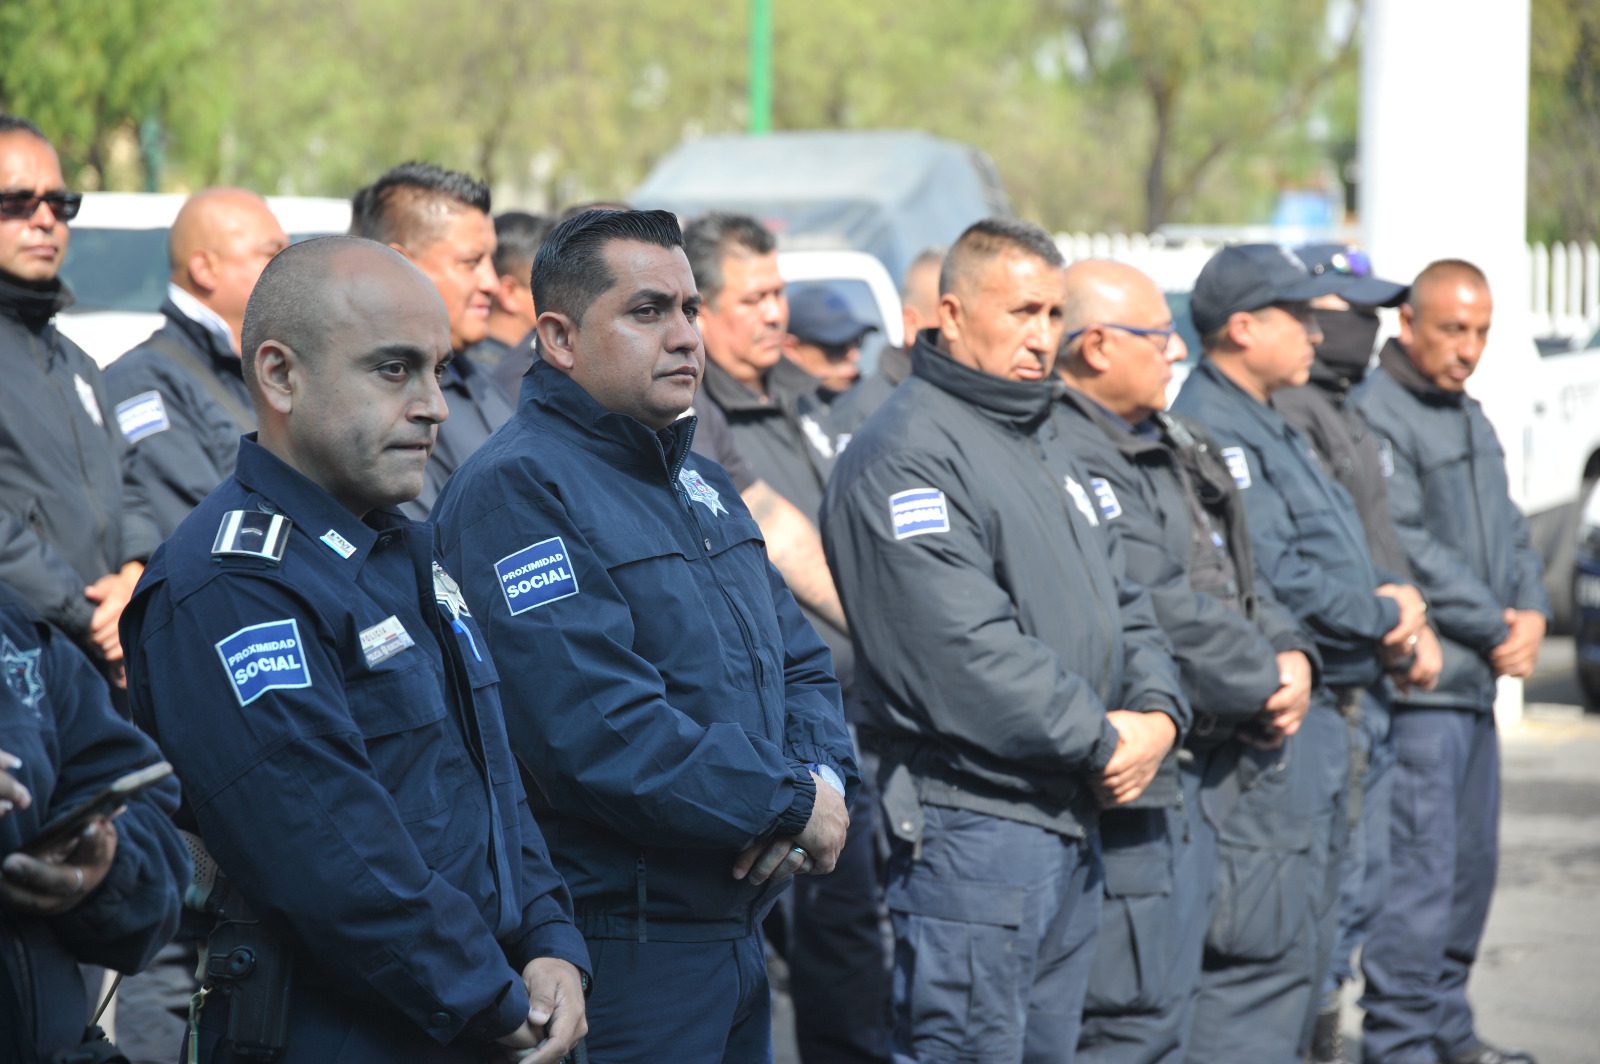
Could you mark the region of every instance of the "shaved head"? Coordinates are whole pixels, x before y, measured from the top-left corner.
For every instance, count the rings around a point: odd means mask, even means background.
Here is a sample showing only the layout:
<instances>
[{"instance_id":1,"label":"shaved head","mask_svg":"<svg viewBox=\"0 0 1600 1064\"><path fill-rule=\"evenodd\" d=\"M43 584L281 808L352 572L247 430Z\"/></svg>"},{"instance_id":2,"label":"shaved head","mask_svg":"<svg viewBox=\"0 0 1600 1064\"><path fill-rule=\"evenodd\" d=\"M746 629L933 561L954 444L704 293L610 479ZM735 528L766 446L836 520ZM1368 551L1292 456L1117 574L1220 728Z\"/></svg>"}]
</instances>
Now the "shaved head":
<instances>
[{"instance_id":1,"label":"shaved head","mask_svg":"<svg viewBox=\"0 0 1600 1064\"><path fill-rule=\"evenodd\" d=\"M1066 269L1067 291L1064 311L1065 331L1069 335L1095 323L1123 321L1123 312L1137 296L1162 298L1159 289L1149 277L1134 267L1110 260L1089 259L1076 262ZM1081 337L1068 343L1064 352L1069 359L1081 348Z\"/></svg>"},{"instance_id":2,"label":"shaved head","mask_svg":"<svg viewBox=\"0 0 1600 1064\"><path fill-rule=\"evenodd\" d=\"M1433 262L1423 269L1414 280L1404 301L1415 309L1442 291L1450 290L1463 285L1471 289L1480 289L1487 292L1489 287L1487 278L1480 268L1469 262L1458 259L1446 259Z\"/></svg>"},{"instance_id":3,"label":"shaved head","mask_svg":"<svg viewBox=\"0 0 1600 1064\"><path fill-rule=\"evenodd\" d=\"M243 317L251 293L265 265L288 244L287 236L261 196L244 189L220 187L207 189L193 195L182 206L169 233L168 248L172 282L216 313L228 325L236 350L242 347Z\"/></svg>"},{"instance_id":4,"label":"shaved head","mask_svg":"<svg viewBox=\"0 0 1600 1064\"><path fill-rule=\"evenodd\" d=\"M348 236L330 236L299 242L279 254L264 270L249 301L244 320L244 375L255 396L258 390L253 371L253 358L263 344L272 340L296 351L303 358L314 361L332 334L345 326L368 300L384 296L393 303L402 292L424 303L443 303L429 279L398 252L374 241Z\"/></svg>"},{"instance_id":5,"label":"shaved head","mask_svg":"<svg viewBox=\"0 0 1600 1064\"><path fill-rule=\"evenodd\" d=\"M1492 321L1493 304L1487 279L1479 268L1465 260L1450 259L1433 262L1417 276L1400 311L1400 345L1420 374L1442 392L1461 393L1484 353Z\"/></svg>"},{"instance_id":6,"label":"shaved head","mask_svg":"<svg viewBox=\"0 0 1600 1064\"><path fill-rule=\"evenodd\" d=\"M357 516L417 497L439 425L449 414L437 381L451 355L449 319L441 296L429 278L400 253L374 241L340 236L302 242L275 258L263 273L247 308L245 371L260 424L260 445L317 484Z\"/></svg>"},{"instance_id":7,"label":"shaved head","mask_svg":"<svg viewBox=\"0 0 1600 1064\"><path fill-rule=\"evenodd\" d=\"M1082 260L1066 270L1065 325L1063 349L1056 368L1065 382L1133 425L1165 407L1172 363L1183 359L1188 352L1180 336L1167 334L1174 322L1161 290L1146 274L1126 264L1105 260Z\"/></svg>"}]
</instances>

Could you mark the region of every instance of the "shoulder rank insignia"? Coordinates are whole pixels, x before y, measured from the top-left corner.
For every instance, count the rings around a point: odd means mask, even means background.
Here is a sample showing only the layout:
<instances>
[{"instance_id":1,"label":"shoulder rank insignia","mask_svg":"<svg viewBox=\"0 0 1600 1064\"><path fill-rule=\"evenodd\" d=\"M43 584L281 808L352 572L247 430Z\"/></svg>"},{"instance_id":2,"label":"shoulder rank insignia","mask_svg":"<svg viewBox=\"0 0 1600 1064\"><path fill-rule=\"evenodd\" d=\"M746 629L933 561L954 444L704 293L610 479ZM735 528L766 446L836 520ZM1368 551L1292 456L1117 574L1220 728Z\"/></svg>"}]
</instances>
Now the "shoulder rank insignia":
<instances>
[{"instance_id":1,"label":"shoulder rank insignia","mask_svg":"<svg viewBox=\"0 0 1600 1064\"><path fill-rule=\"evenodd\" d=\"M225 514L212 548L212 556L246 557L259 558L278 565L284 554L293 522L283 515L255 510L235 510Z\"/></svg>"}]
</instances>

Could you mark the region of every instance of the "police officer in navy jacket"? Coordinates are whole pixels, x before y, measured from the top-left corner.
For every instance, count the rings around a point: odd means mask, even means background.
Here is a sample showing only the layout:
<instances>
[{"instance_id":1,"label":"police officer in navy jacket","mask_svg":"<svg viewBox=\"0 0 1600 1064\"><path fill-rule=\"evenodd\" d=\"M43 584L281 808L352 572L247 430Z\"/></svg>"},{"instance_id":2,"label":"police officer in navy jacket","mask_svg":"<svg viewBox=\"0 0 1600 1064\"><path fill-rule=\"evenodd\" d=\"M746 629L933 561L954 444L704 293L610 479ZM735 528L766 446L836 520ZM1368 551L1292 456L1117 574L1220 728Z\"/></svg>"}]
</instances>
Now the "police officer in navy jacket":
<instances>
[{"instance_id":1,"label":"police officer in navy jacket","mask_svg":"<svg viewBox=\"0 0 1600 1064\"><path fill-rule=\"evenodd\" d=\"M589 1048L592 1061L744 1062L771 1059L769 994L759 926L789 874L830 872L846 836L845 788L857 775L828 654L766 556L758 528L723 469L690 451L696 419L678 417L693 401L705 359L694 320L700 303L676 222L668 212L595 210L562 222L542 244L532 273L542 358L525 378L517 415L456 472L433 510L441 545L500 663L512 746L532 775L535 801L596 967Z\"/></svg>"},{"instance_id":2,"label":"police officer in navy jacket","mask_svg":"<svg viewBox=\"0 0 1600 1064\"><path fill-rule=\"evenodd\" d=\"M156 555L125 619L135 717L161 744L185 785L187 814L226 879L225 911L238 916L237 897L267 937L251 974L210 966L199 1020L201 1060L233 1061L227 1021L286 987L288 1020L282 1060L477 1061L494 1051L540 1047L529 1060L553 1064L583 1035L585 948L571 921L570 900L531 817L504 731L496 675L482 631L434 551L431 528L408 521L392 508L419 491L437 426L447 413L436 379L451 351L444 307L425 277L396 253L368 240L332 237L296 245L272 261L252 295L245 321L246 370L261 427L258 438L244 437L235 473L199 506ZM277 972L262 963L276 947L285 957Z\"/></svg>"}]
</instances>

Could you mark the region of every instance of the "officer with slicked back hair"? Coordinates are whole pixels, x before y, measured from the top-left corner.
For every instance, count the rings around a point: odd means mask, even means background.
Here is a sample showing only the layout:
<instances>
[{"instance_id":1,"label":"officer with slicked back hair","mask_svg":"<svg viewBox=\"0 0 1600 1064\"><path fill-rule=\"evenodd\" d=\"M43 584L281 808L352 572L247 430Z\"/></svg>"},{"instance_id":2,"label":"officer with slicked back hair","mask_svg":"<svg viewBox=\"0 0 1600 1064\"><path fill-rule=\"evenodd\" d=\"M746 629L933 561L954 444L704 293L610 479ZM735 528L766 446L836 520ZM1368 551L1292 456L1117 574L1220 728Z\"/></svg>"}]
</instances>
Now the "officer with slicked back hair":
<instances>
[{"instance_id":1,"label":"officer with slicked back hair","mask_svg":"<svg viewBox=\"0 0 1600 1064\"><path fill-rule=\"evenodd\" d=\"M695 322L701 304L675 219L669 212L595 209L577 214L555 227L539 251L533 275L541 355L524 384L516 417L458 470L434 509L442 546L501 666L507 725L518 755L531 774L538 812L575 897L576 917L600 974L590 1004L590 1056L597 1062L717 1064L771 1059L771 1013L760 926L790 876L830 873L846 840L846 794L858 775L828 655L765 553L758 527L720 466L690 451L698 419L682 416L695 397L705 357Z\"/></svg>"},{"instance_id":2,"label":"officer with slicked back hair","mask_svg":"<svg viewBox=\"0 0 1600 1064\"><path fill-rule=\"evenodd\" d=\"M492 303L499 282L493 259L497 244L488 186L474 177L429 163L411 161L392 168L353 196L350 234L385 243L405 256L434 283L448 311L452 357L440 381L449 407L449 419L442 424L420 496L401 505L402 512L419 520L425 517L443 484L458 465L511 416L512 402L471 352L487 336Z\"/></svg>"}]
</instances>

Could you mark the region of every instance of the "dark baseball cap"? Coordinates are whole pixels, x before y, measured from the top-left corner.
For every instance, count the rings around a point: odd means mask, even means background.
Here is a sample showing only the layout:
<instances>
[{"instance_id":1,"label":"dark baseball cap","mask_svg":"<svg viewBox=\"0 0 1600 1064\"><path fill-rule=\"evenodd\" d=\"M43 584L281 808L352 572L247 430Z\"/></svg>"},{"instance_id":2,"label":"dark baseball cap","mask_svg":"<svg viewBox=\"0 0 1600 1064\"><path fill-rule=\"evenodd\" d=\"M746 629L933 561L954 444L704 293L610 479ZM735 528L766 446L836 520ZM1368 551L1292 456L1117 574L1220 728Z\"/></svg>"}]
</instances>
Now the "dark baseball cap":
<instances>
[{"instance_id":1,"label":"dark baseball cap","mask_svg":"<svg viewBox=\"0 0 1600 1064\"><path fill-rule=\"evenodd\" d=\"M1223 326L1234 313L1255 311L1277 303L1306 301L1321 295L1337 292L1346 279L1335 273L1313 274L1295 253L1277 244L1242 244L1223 247L1202 268L1191 293L1190 310L1197 331L1203 338Z\"/></svg>"},{"instance_id":2,"label":"dark baseball cap","mask_svg":"<svg viewBox=\"0 0 1600 1064\"><path fill-rule=\"evenodd\" d=\"M1296 254L1306 265L1313 276L1334 275L1344 278L1344 284L1334 292L1351 304L1391 307L1399 305L1408 294L1408 286L1373 276L1373 269L1370 258L1364 251L1352 245L1332 243L1305 245L1296 249Z\"/></svg>"},{"instance_id":3,"label":"dark baseball cap","mask_svg":"<svg viewBox=\"0 0 1600 1064\"><path fill-rule=\"evenodd\" d=\"M878 326L857 316L843 296L828 285L820 284L801 288L790 297L788 331L803 342L832 346L856 343L867 333L877 330Z\"/></svg>"}]
</instances>

